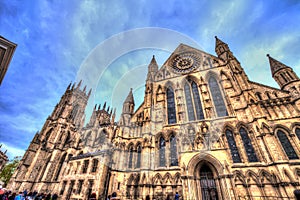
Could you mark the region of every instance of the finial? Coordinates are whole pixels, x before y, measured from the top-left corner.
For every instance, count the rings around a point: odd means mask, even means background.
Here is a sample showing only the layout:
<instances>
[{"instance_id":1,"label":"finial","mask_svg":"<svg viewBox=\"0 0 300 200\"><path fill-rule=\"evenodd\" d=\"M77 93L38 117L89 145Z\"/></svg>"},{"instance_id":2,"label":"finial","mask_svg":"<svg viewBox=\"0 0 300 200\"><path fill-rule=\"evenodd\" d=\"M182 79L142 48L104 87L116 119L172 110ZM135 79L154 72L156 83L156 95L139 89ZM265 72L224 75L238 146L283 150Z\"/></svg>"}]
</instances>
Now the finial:
<instances>
[{"instance_id":1,"label":"finial","mask_svg":"<svg viewBox=\"0 0 300 200\"><path fill-rule=\"evenodd\" d=\"M215 35L215 39L218 39L217 35L216 37Z\"/></svg>"},{"instance_id":2,"label":"finial","mask_svg":"<svg viewBox=\"0 0 300 200\"><path fill-rule=\"evenodd\" d=\"M103 106L103 110L105 110L106 106L106 101Z\"/></svg>"},{"instance_id":3,"label":"finial","mask_svg":"<svg viewBox=\"0 0 300 200\"><path fill-rule=\"evenodd\" d=\"M88 97L89 97L92 91L92 89L90 89L88 93Z\"/></svg>"},{"instance_id":4,"label":"finial","mask_svg":"<svg viewBox=\"0 0 300 200\"><path fill-rule=\"evenodd\" d=\"M109 112L110 106L108 106L107 112Z\"/></svg>"},{"instance_id":5,"label":"finial","mask_svg":"<svg viewBox=\"0 0 300 200\"><path fill-rule=\"evenodd\" d=\"M94 109L95 111L97 107L97 104L95 104Z\"/></svg>"},{"instance_id":6,"label":"finial","mask_svg":"<svg viewBox=\"0 0 300 200\"><path fill-rule=\"evenodd\" d=\"M114 108L114 112L113 114L115 117L116 113L116 108Z\"/></svg>"},{"instance_id":7,"label":"finial","mask_svg":"<svg viewBox=\"0 0 300 200\"><path fill-rule=\"evenodd\" d=\"M265 55L268 57L270 57L270 55L268 54Z\"/></svg>"},{"instance_id":8,"label":"finial","mask_svg":"<svg viewBox=\"0 0 300 200\"><path fill-rule=\"evenodd\" d=\"M99 104L98 109L99 111L101 107L101 104Z\"/></svg>"},{"instance_id":9,"label":"finial","mask_svg":"<svg viewBox=\"0 0 300 200\"><path fill-rule=\"evenodd\" d=\"M81 79L77 86L77 88L80 88L82 81Z\"/></svg>"},{"instance_id":10,"label":"finial","mask_svg":"<svg viewBox=\"0 0 300 200\"><path fill-rule=\"evenodd\" d=\"M86 90L86 86L85 84L83 91L84 93Z\"/></svg>"},{"instance_id":11,"label":"finial","mask_svg":"<svg viewBox=\"0 0 300 200\"><path fill-rule=\"evenodd\" d=\"M67 90L69 90L71 86L72 82L70 82L69 86L68 84Z\"/></svg>"},{"instance_id":12,"label":"finial","mask_svg":"<svg viewBox=\"0 0 300 200\"><path fill-rule=\"evenodd\" d=\"M71 90L73 90L75 86L76 82L74 82L74 84L72 86Z\"/></svg>"}]
</instances>

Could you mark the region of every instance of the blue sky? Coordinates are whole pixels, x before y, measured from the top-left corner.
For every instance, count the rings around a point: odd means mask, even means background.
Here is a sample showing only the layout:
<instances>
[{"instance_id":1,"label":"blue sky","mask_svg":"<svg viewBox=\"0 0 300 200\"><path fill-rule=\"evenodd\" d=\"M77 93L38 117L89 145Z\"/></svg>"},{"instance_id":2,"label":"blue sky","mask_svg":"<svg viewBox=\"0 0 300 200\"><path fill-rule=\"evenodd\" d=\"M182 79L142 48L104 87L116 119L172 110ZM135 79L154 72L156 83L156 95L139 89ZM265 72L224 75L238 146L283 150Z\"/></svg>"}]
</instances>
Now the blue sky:
<instances>
[{"instance_id":1,"label":"blue sky","mask_svg":"<svg viewBox=\"0 0 300 200\"><path fill-rule=\"evenodd\" d=\"M209 53L214 54L215 41L214 36L216 35L228 44L235 55L239 60L251 80L275 87L277 86L270 74L269 65L266 53L292 67L300 76L300 25L300 1L295 0L253 1L248 0L222 1L175 1L171 0L159 1L99 1L85 0L61 1L55 0L41 1L31 0L25 1L5 0L0 2L0 34L18 45L9 68L0 88L0 143L3 144L2 150L7 149L9 158L18 155L22 155L36 132L40 130L69 83L77 81L85 65L89 59L98 48L103 48L104 44L115 36L119 42L112 47L111 52L115 52L118 47L125 45L130 46L129 42L125 44L121 42L124 37L124 31L137 30L142 33L141 29L148 27L154 27L169 31L177 35L170 46L143 46L139 49L134 47L127 52L117 53L109 65L103 67L102 75L98 75L97 87L93 89L93 100L90 104L108 102L118 109L119 114L120 106L130 88L133 87L138 104L142 101L137 96L143 94L143 85L146 74L145 68L155 53L159 65L163 64L172 49L185 40L183 36L187 37L189 41L196 42L196 46ZM127 82L131 74L135 74L135 83ZM154 37L148 36L144 38L155 40L160 37L159 32ZM89 80L82 80L88 85Z\"/></svg>"}]
</instances>

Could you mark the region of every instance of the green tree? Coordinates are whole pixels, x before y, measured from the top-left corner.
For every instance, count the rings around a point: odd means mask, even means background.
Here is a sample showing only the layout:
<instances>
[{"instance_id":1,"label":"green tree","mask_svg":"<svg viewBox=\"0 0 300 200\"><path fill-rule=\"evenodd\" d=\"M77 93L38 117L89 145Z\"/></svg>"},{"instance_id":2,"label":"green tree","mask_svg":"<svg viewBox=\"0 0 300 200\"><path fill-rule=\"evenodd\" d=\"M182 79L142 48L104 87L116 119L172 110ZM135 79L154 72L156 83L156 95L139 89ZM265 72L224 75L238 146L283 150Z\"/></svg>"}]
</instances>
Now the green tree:
<instances>
[{"instance_id":1,"label":"green tree","mask_svg":"<svg viewBox=\"0 0 300 200\"><path fill-rule=\"evenodd\" d=\"M5 183L5 187L13 174L19 163L21 159L21 157L20 156L16 156L13 160L9 161L4 167L0 174L0 179Z\"/></svg>"}]
</instances>

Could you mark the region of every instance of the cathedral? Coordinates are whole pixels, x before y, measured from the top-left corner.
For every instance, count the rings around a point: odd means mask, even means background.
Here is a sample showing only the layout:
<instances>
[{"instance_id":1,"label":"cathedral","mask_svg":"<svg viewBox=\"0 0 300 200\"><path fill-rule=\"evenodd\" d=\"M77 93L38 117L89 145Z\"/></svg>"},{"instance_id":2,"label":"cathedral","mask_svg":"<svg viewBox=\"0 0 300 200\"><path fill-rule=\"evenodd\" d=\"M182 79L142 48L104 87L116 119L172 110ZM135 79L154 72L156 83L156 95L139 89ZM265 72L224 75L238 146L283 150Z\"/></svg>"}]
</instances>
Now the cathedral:
<instances>
[{"instance_id":1,"label":"cathedral","mask_svg":"<svg viewBox=\"0 0 300 200\"><path fill-rule=\"evenodd\" d=\"M183 200L217 200L294 199L294 191L300 189L300 80L293 69L268 55L272 76L278 84L280 89L254 82L249 79L240 63L225 43L216 37L215 51L216 56L183 44L179 45L160 68L157 63L154 56L150 62L145 82L144 100L141 105L135 105L132 89L124 100L122 114L116 122L116 110L105 104L95 106L91 117L85 125L85 109L91 92L80 83L70 84L40 131L35 135L7 187L15 191L27 190L48 193L57 193L62 200L87 200L94 193L98 199L106 199L110 195L117 196L116 199L153 200L174 199L176 192Z\"/></svg>"}]
</instances>

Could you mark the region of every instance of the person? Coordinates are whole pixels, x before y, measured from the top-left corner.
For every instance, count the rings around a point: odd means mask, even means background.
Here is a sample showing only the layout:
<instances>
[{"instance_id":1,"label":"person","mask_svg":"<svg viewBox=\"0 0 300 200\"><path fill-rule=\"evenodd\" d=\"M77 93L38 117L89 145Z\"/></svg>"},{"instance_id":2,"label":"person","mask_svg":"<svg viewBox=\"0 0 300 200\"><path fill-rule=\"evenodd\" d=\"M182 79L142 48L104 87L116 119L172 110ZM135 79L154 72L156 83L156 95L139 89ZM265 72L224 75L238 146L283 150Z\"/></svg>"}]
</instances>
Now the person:
<instances>
[{"instance_id":1,"label":"person","mask_svg":"<svg viewBox=\"0 0 300 200\"><path fill-rule=\"evenodd\" d=\"M58 195L55 193L54 195L53 193L52 200L57 200L58 199Z\"/></svg>"},{"instance_id":2,"label":"person","mask_svg":"<svg viewBox=\"0 0 300 200\"><path fill-rule=\"evenodd\" d=\"M296 200L300 200L300 190L294 190L294 194L296 198Z\"/></svg>"},{"instance_id":3,"label":"person","mask_svg":"<svg viewBox=\"0 0 300 200\"><path fill-rule=\"evenodd\" d=\"M109 195L108 194L107 200L110 200L111 196Z\"/></svg>"},{"instance_id":4,"label":"person","mask_svg":"<svg viewBox=\"0 0 300 200\"><path fill-rule=\"evenodd\" d=\"M25 198L24 199L23 194L24 193L20 192L19 193L15 198L14 200L24 200Z\"/></svg>"},{"instance_id":5,"label":"person","mask_svg":"<svg viewBox=\"0 0 300 200\"><path fill-rule=\"evenodd\" d=\"M92 193L89 199L90 200L96 200L96 193Z\"/></svg>"},{"instance_id":6,"label":"person","mask_svg":"<svg viewBox=\"0 0 300 200\"><path fill-rule=\"evenodd\" d=\"M177 191L175 195L175 200L179 200L180 196Z\"/></svg>"},{"instance_id":7,"label":"person","mask_svg":"<svg viewBox=\"0 0 300 200\"><path fill-rule=\"evenodd\" d=\"M45 199L46 200L51 200L51 193L48 193Z\"/></svg>"}]
</instances>

